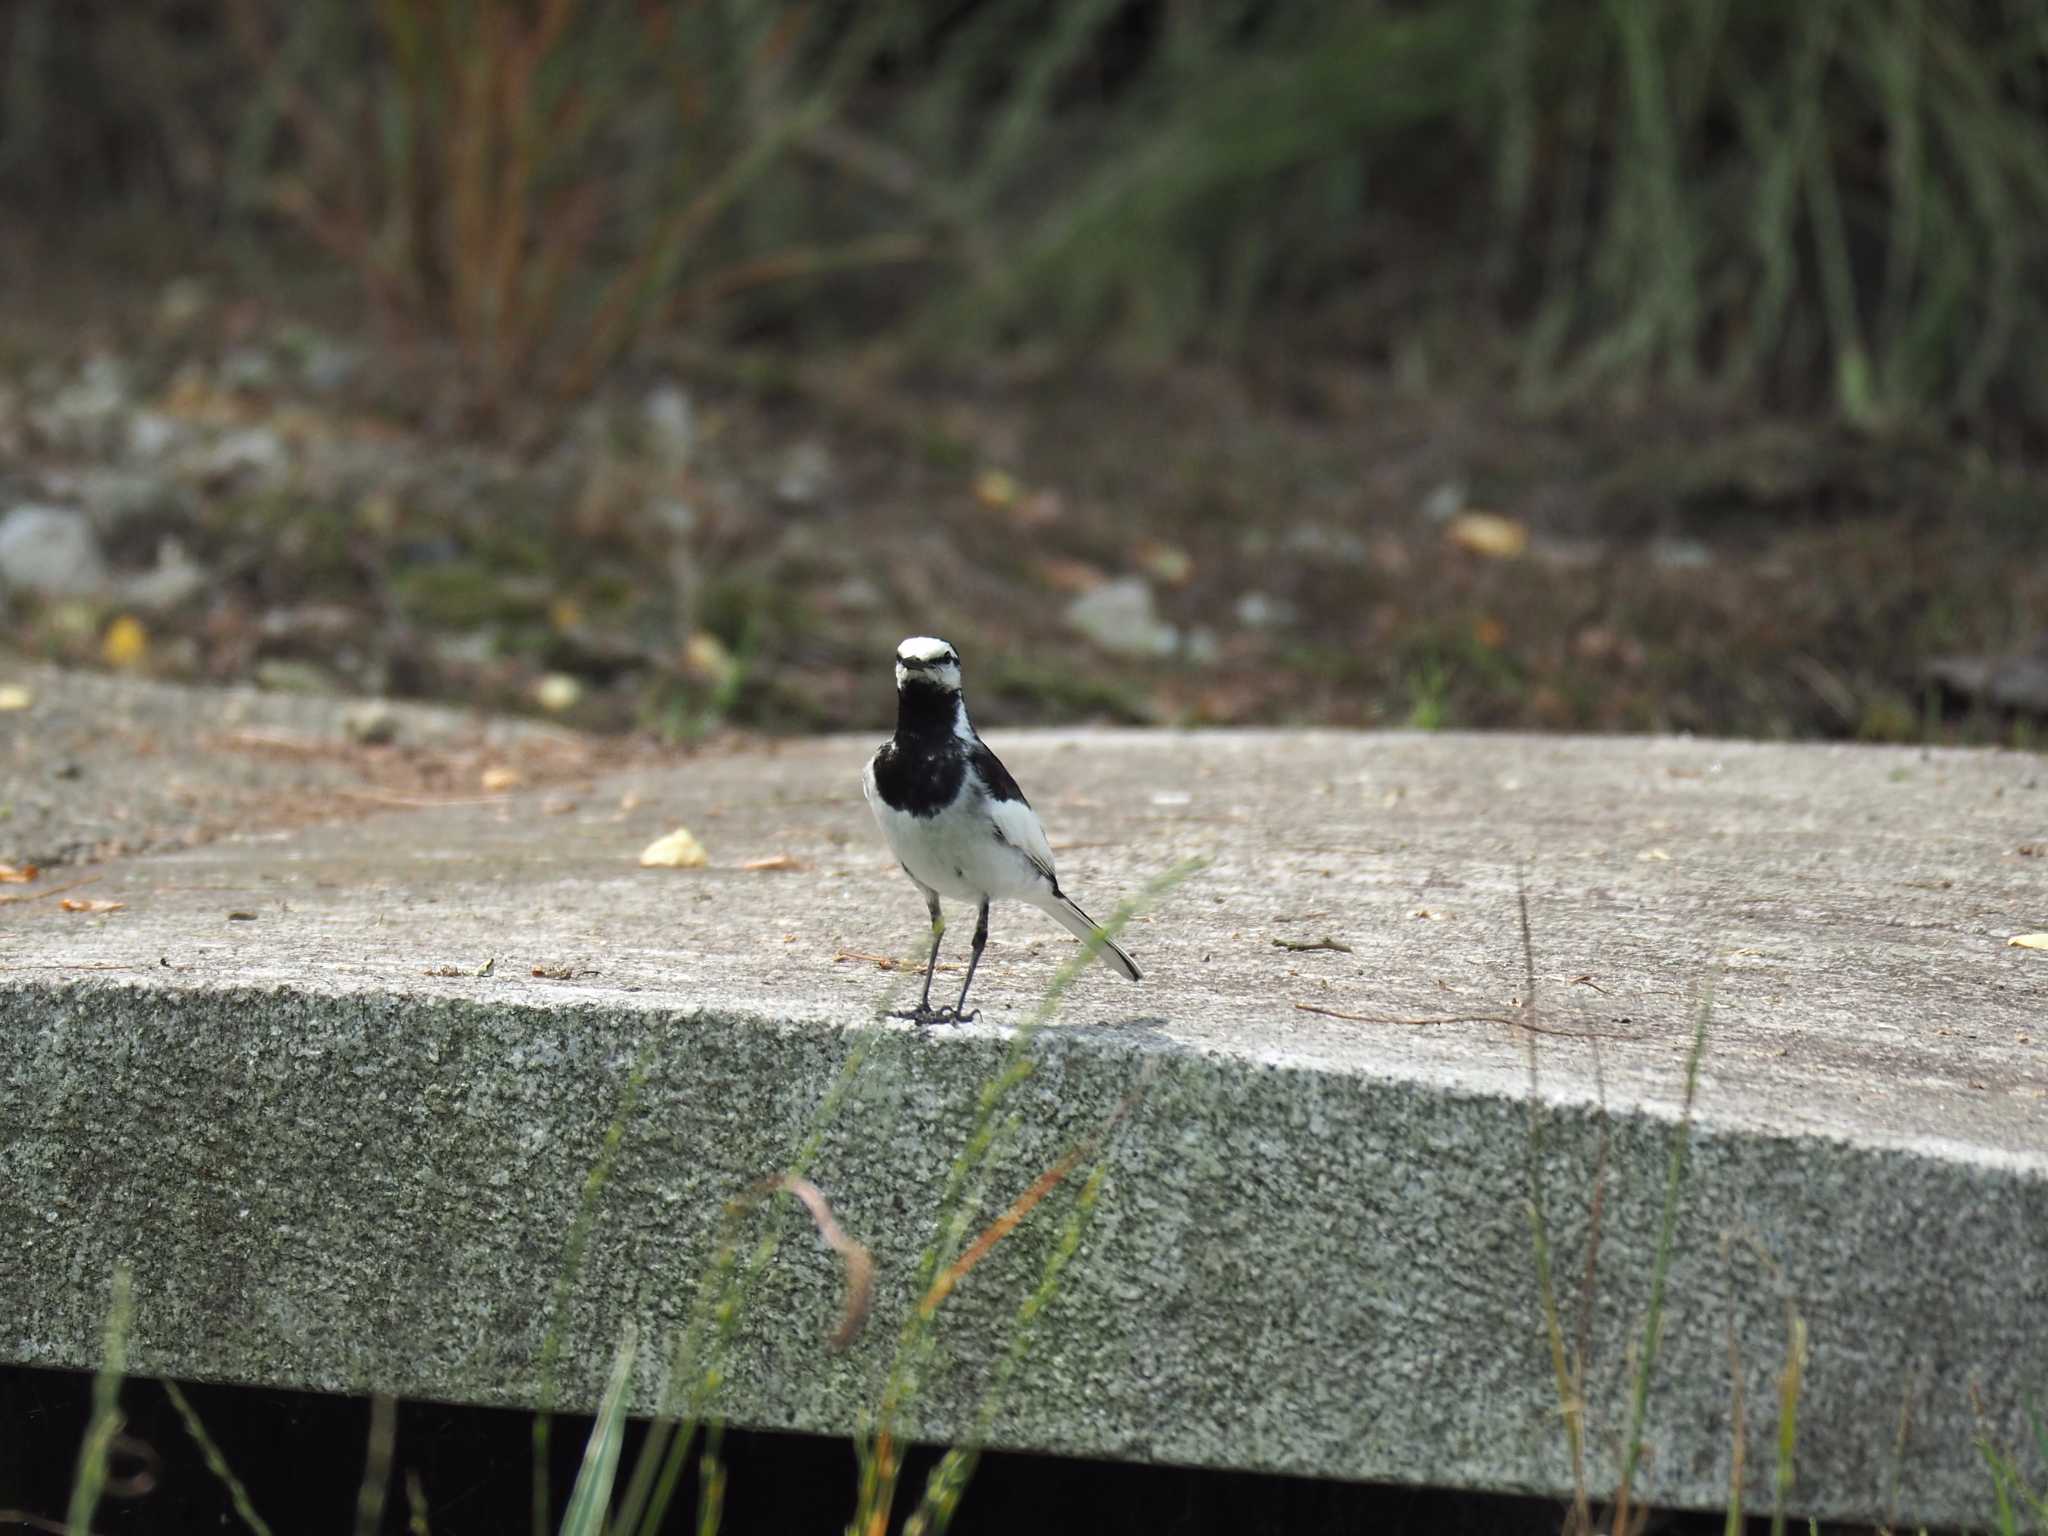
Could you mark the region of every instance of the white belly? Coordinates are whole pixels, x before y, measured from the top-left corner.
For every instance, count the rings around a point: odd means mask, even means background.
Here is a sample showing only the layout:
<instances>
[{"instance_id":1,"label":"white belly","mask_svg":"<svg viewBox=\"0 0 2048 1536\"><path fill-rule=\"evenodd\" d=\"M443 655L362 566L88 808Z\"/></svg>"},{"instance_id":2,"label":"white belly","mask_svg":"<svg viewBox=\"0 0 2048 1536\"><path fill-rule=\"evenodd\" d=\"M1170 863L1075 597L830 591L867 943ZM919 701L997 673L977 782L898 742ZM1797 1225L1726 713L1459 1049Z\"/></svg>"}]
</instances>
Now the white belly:
<instances>
[{"instance_id":1,"label":"white belly","mask_svg":"<svg viewBox=\"0 0 2048 1536\"><path fill-rule=\"evenodd\" d=\"M868 798L881 830L897 858L916 880L948 899L964 901L1023 899L1036 901L1050 894L1049 882L1018 847L998 840L992 830L989 804L970 781L951 805L933 817L921 818L893 810L871 791Z\"/></svg>"}]
</instances>

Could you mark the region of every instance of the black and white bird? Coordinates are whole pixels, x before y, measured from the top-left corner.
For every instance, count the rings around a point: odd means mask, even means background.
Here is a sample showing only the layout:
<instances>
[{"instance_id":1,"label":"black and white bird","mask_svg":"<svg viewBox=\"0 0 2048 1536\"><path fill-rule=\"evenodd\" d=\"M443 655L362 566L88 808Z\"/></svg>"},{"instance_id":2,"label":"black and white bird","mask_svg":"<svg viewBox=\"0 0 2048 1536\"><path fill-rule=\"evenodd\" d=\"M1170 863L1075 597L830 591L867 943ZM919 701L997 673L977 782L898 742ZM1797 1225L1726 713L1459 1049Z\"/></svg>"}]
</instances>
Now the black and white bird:
<instances>
[{"instance_id":1,"label":"black and white bird","mask_svg":"<svg viewBox=\"0 0 2048 1536\"><path fill-rule=\"evenodd\" d=\"M948 642L927 636L904 639L896 653L898 712L895 735L877 750L864 771L863 788L876 819L897 860L927 901L933 934L922 999L916 1010L903 1015L921 1023L966 1021L965 1001L987 939L991 900L1025 900L1043 909L1134 983L1141 976L1133 962L1061 888L1044 829L1010 773L976 734L965 707L958 654ZM979 904L970 964L957 1004L933 1010L929 995L944 928L941 897Z\"/></svg>"}]
</instances>

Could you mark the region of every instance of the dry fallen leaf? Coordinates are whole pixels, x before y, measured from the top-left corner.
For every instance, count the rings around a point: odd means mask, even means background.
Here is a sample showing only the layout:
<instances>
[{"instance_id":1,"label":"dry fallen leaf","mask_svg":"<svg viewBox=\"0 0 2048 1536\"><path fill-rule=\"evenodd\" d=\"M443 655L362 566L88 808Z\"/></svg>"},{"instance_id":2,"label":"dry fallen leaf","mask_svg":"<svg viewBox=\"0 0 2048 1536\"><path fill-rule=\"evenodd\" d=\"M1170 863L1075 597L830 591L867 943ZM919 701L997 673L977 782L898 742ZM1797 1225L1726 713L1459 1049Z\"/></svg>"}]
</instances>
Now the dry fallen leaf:
<instances>
[{"instance_id":1,"label":"dry fallen leaf","mask_svg":"<svg viewBox=\"0 0 2048 1536\"><path fill-rule=\"evenodd\" d=\"M518 787L523 783L523 776L517 769L507 766L499 765L486 768L481 775L481 786L486 793L498 793Z\"/></svg>"},{"instance_id":2,"label":"dry fallen leaf","mask_svg":"<svg viewBox=\"0 0 2048 1536\"><path fill-rule=\"evenodd\" d=\"M1659 847L1653 847L1638 854L1639 861L1669 862L1672 856L1665 850Z\"/></svg>"},{"instance_id":3,"label":"dry fallen leaf","mask_svg":"<svg viewBox=\"0 0 2048 1536\"><path fill-rule=\"evenodd\" d=\"M11 884L28 883L37 879L41 871L39 867L34 865L15 866L10 864L0 863L0 884Z\"/></svg>"},{"instance_id":4,"label":"dry fallen leaf","mask_svg":"<svg viewBox=\"0 0 2048 1536\"><path fill-rule=\"evenodd\" d=\"M687 828L679 828L649 844L638 857L641 867L682 868L698 868L708 865L708 854L696 837Z\"/></svg>"},{"instance_id":5,"label":"dry fallen leaf","mask_svg":"<svg viewBox=\"0 0 2048 1536\"><path fill-rule=\"evenodd\" d=\"M2017 947L2036 950L2048 950L2048 932L2034 932L2012 936L2008 941L2008 947Z\"/></svg>"},{"instance_id":6,"label":"dry fallen leaf","mask_svg":"<svg viewBox=\"0 0 2048 1536\"><path fill-rule=\"evenodd\" d=\"M754 872L799 871L807 867L799 860L787 852L743 861L740 867L743 871Z\"/></svg>"},{"instance_id":7,"label":"dry fallen leaf","mask_svg":"<svg viewBox=\"0 0 2048 1536\"><path fill-rule=\"evenodd\" d=\"M1451 519L1446 530L1448 538L1459 547L1471 553L1495 559L1514 559L1526 552L1529 536L1526 526L1516 520L1495 514L1480 512L1465 512Z\"/></svg>"},{"instance_id":8,"label":"dry fallen leaf","mask_svg":"<svg viewBox=\"0 0 2048 1536\"><path fill-rule=\"evenodd\" d=\"M1060 521L1065 511L1064 499L1058 491L1050 489L1040 489L1020 498L1004 509L1007 521L1017 530L1023 532L1038 531Z\"/></svg>"},{"instance_id":9,"label":"dry fallen leaf","mask_svg":"<svg viewBox=\"0 0 2048 1536\"><path fill-rule=\"evenodd\" d=\"M0 712L8 712L24 710L30 708L34 701L34 695L28 688L14 684L0 685Z\"/></svg>"},{"instance_id":10,"label":"dry fallen leaf","mask_svg":"<svg viewBox=\"0 0 2048 1536\"><path fill-rule=\"evenodd\" d=\"M60 903L61 909L67 912L82 913L102 913L125 909L126 903L117 900L86 898L65 898Z\"/></svg>"},{"instance_id":11,"label":"dry fallen leaf","mask_svg":"<svg viewBox=\"0 0 2048 1536\"><path fill-rule=\"evenodd\" d=\"M1040 580L1054 591L1071 595L1079 595L1102 585L1109 578L1101 568L1085 561L1064 557L1055 556L1042 559L1036 563L1035 570Z\"/></svg>"},{"instance_id":12,"label":"dry fallen leaf","mask_svg":"<svg viewBox=\"0 0 2048 1536\"><path fill-rule=\"evenodd\" d=\"M1351 946L1327 935L1319 939L1311 941L1295 940L1277 937L1270 941L1275 946L1292 952L1332 951L1350 954L1354 952Z\"/></svg>"},{"instance_id":13,"label":"dry fallen leaf","mask_svg":"<svg viewBox=\"0 0 2048 1536\"><path fill-rule=\"evenodd\" d=\"M875 965L878 970L889 971L903 968L900 961L892 957L874 955L841 949L835 956L834 964L844 963L849 961L871 963Z\"/></svg>"},{"instance_id":14,"label":"dry fallen leaf","mask_svg":"<svg viewBox=\"0 0 2048 1536\"><path fill-rule=\"evenodd\" d=\"M537 964L531 967L531 975L538 978L560 980L568 980L586 976L593 976L601 974L594 968L572 964L545 965Z\"/></svg>"}]
</instances>

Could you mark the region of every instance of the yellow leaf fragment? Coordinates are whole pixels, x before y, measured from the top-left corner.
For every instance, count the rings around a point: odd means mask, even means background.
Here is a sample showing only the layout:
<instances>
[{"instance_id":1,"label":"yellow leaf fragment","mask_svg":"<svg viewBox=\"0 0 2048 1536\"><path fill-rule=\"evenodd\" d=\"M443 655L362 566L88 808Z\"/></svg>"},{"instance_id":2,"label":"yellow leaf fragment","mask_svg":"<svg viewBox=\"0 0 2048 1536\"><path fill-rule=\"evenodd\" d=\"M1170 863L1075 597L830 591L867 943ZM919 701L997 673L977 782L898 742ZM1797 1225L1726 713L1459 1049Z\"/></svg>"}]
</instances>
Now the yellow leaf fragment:
<instances>
[{"instance_id":1,"label":"yellow leaf fragment","mask_svg":"<svg viewBox=\"0 0 2048 1536\"><path fill-rule=\"evenodd\" d=\"M760 872L798 871L805 868L803 862L786 852L743 861L740 867L743 871Z\"/></svg>"},{"instance_id":2,"label":"yellow leaf fragment","mask_svg":"<svg viewBox=\"0 0 2048 1536\"><path fill-rule=\"evenodd\" d=\"M125 909L126 903L117 900L86 898L64 898L60 903L61 909L67 912L80 913L105 913Z\"/></svg>"},{"instance_id":3,"label":"yellow leaf fragment","mask_svg":"<svg viewBox=\"0 0 2048 1536\"><path fill-rule=\"evenodd\" d=\"M1155 540L1144 540L1134 550L1135 561L1145 573L1163 584L1174 587L1186 586L1192 579L1195 571L1194 559L1184 547Z\"/></svg>"},{"instance_id":4,"label":"yellow leaf fragment","mask_svg":"<svg viewBox=\"0 0 2048 1536\"><path fill-rule=\"evenodd\" d=\"M0 712L8 712L26 710L34 704L34 696L31 690L23 686L14 684L0 685Z\"/></svg>"},{"instance_id":5,"label":"yellow leaf fragment","mask_svg":"<svg viewBox=\"0 0 2048 1536\"><path fill-rule=\"evenodd\" d=\"M1017 500L1021 492L1021 486L1015 477L1007 471L992 468L983 471L976 479L974 490L977 499L987 506L994 508L1008 507Z\"/></svg>"},{"instance_id":6,"label":"yellow leaf fragment","mask_svg":"<svg viewBox=\"0 0 2048 1536\"><path fill-rule=\"evenodd\" d=\"M650 868L698 868L708 865L708 854L696 837L686 828L679 828L649 844L639 856L639 865Z\"/></svg>"},{"instance_id":7,"label":"yellow leaf fragment","mask_svg":"<svg viewBox=\"0 0 2048 1536\"><path fill-rule=\"evenodd\" d=\"M149 646L147 630L138 618L125 614L116 618L109 626L101 642L101 655L106 664L116 668L129 668L137 665L147 658Z\"/></svg>"},{"instance_id":8,"label":"yellow leaf fragment","mask_svg":"<svg viewBox=\"0 0 2048 1536\"><path fill-rule=\"evenodd\" d=\"M2007 942L2009 947L2018 947L2028 949L2048 951L2048 932L2034 932L2012 936Z\"/></svg>"},{"instance_id":9,"label":"yellow leaf fragment","mask_svg":"<svg viewBox=\"0 0 2048 1536\"><path fill-rule=\"evenodd\" d=\"M714 687L726 685L734 676L739 664L731 651L716 635L701 630L690 634L684 648L682 662L684 670L695 680Z\"/></svg>"},{"instance_id":10,"label":"yellow leaf fragment","mask_svg":"<svg viewBox=\"0 0 2048 1536\"><path fill-rule=\"evenodd\" d=\"M1529 538L1527 526L1514 519L1486 512L1464 512L1451 519L1445 530L1451 542L1471 553L1495 559L1514 559L1525 553Z\"/></svg>"},{"instance_id":11,"label":"yellow leaf fragment","mask_svg":"<svg viewBox=\"0 0 2048 1536\"><path fill-rule=\"evenodd\" d=\"M488 793L498 793L518 787L524 782L522 774L515 768L498 765L484 769L480 780L482 789Z\"/></svg>"},{"instance_id":12,"label":"yellow leaf fragment","mask_svg":"<svg viewBox=\"0 0 2048 1536\"><path fill-rule=\"evenodd\" d=\"M18 866L0 862L0 884L15 884L32 882L37 879L41 872L39 867L33 864Z\"/></svg>"}]
</instances>

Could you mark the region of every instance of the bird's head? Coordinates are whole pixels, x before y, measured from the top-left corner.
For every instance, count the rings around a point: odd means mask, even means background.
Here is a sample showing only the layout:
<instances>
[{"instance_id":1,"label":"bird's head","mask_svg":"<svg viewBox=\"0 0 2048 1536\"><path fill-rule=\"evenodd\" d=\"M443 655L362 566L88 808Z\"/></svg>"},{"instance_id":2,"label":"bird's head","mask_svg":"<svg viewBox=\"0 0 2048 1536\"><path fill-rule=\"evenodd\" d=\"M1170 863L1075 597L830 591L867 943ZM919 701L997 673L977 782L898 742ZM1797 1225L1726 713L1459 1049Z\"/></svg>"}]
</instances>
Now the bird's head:
<instances>
[{"instance_id":1,"label":"bird's head","mask_svg":"<svg viewBox=\"0 0 2048 1536\"><path fill-rule=\"evenodd\" d=\"M946 641L930 637L913 637L904 640L897 649L895 671L898 690L920 684L956 695L962 686L958 652Z\"/></svg>"}]
</instances>

